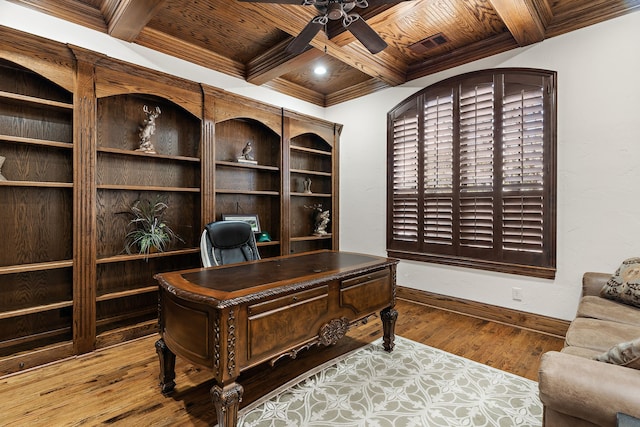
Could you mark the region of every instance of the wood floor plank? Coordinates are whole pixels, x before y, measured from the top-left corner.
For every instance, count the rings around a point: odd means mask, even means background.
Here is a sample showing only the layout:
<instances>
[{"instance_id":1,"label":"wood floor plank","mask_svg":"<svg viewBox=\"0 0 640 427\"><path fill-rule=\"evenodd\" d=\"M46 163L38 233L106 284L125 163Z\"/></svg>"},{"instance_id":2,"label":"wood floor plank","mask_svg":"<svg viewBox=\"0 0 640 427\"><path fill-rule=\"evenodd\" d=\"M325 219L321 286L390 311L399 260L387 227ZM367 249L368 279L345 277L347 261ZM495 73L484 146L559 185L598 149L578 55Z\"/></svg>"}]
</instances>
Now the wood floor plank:
<instances>
[{"instance_id":1,"label":"wood floor plank","mask_svg":"<svg viewBox=\"0 0 640 427\"><path fill-rule=\"evenodd\" d=\"M148 336L124 344L25 372L0 378L0 397L3 426L90 426L107 424L129 426L206 426L214 424L217 419L208 392L213 384L210 373L178 357L176 363L176 390L169 396L164 396L159 392L158 379L159 367L154 345L158 336ZM396 328L396 334L536 381L540 355L546 351L562 349L563 341L558 338L433 308L399 299L396 309L400 312ZM382 336L380 319L375 319L352 330L333 347L312 349L302 353L295 360L285 359L278 362L273 369L267 365L256 367L242 374L238 382L244 386L243 406L253 401L266 391L274 389L319 364L364 345Z\"/></svg>"}]
</instances>

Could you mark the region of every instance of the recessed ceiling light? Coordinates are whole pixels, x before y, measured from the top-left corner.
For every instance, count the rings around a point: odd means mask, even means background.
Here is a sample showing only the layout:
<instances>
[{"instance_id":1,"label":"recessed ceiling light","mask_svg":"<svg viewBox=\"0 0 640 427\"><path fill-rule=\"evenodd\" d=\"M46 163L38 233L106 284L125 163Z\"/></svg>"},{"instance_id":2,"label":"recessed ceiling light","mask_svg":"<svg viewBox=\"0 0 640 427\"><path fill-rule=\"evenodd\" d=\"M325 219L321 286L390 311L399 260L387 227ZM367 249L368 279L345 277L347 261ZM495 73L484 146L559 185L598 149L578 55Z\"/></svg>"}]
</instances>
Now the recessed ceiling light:
<instances>
[{"instance_id":1,"label":"recessed ceiling light","mask_svg":"<svg viewBox=\"0 0 640 427\"><path fill-rule=\"evenodd\" d=\"M317 75L322 75L326 74L327 70L326 67L322 66L318 66L314 68L314 73Z\"/></svg>"}]
</instances>

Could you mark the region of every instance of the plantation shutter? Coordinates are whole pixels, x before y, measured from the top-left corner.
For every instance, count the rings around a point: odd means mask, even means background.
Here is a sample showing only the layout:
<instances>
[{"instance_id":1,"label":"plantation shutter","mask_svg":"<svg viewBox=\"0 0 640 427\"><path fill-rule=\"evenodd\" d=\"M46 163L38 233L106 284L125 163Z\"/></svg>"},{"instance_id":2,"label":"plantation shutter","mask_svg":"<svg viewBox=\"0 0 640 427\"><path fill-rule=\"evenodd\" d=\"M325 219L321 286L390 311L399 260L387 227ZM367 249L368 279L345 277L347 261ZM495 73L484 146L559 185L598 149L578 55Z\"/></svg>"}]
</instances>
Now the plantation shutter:
<instances>
[{"instance_id":1,"label":"plantation shutter","mask_svg":"<svg viewBox=\"0 0 640 427\"><path fill-rule=\"evenodd\" d=\"M555 276L555 125L555 73L542 70L520 69L485 70L452 78L424 89L397 106L388 116L388 200L387 247L389 255L401 258L550 278Z\"/></svg>"},{"instance_id":2,"label":"plantation shutter","mask_svg":"<svg viewBox=\"0 0 640 427\"><path fill-rule=\"evenodd\" d=\"M452 89L425 98L424 104L424 194L424 243L440 245L451 247L453 243L454 228L453 219L454 194L453 196L454 180L453 168L454 164L454 94Z\"/></svg>"},{"instance_id":3,"label":"plantation shutter","mask_svg":"<svg viewBox=\"0 0 640 427\"><path fill-rule=\"evenodd\" d=\"M511 257L516 257L518 253L531 257L543 255L545 250L545 218L549 216L549 196L546 197L549 177L545 176L545 158L546 154L545 141L545 92L547 87L543 79L518 76L518 79L505 77L502 103L502 144L503 150L501 183L503 195L502 208L502 244L505 251L514 253Z\"/></svg>"},{"instance_id":4,"label":"plantation shutter","mask_svg":"<svg viewBox=\"0 0 640 427\"><path fill-rule=\"evenodd\" d=\"M419 231L418 226L419 218L418 183L419 185L418 152L419 141L418 134L418 118L417 109L415 103L407 109L398 113L391 122L390 131L393 143L390 147L390 155L391 159L390 168L391 186L392 190L390 204L392 208L390 233L392 237L392 246L400 248L417 249Z\"/></svg>"},{"instance_id":5,"label":"plantation shutter","mask_svg":"<svg viewBox=\"0 0 640 427\"><path fill-rule=\"evenodd\" d=\"M460 244L462 248L482 248L489 249L493 248L494 232L494 120L494 99L495 93L493 79L487 82L462 84L460 92L460 106L459 119L460 127L459 142L460 152L459 156L460 198Z\"/></svg>"}]
</instances>

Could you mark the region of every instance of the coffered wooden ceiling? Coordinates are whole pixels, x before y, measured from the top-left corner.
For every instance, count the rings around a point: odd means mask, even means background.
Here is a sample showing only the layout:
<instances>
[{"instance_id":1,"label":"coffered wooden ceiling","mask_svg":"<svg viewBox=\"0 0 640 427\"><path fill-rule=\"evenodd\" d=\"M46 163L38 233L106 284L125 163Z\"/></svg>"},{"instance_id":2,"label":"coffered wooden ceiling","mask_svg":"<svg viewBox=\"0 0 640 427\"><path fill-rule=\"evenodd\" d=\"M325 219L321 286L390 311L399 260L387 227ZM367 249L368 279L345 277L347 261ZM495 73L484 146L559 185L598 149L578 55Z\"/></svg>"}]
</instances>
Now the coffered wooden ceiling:
<instances>
[{"instance_id":1,"label":"coffered wooden ceiling","mask_svg":"<svg viewBox=\"0 0 640 427\"><path fill-rule=\"evenodd\" d=\"M322 31L312 41L311 48L298 55L286 54L285 47L317 13L316 7L310 6L240 2L235 0L11 0L14 2L158 51L246 80L321 106L330 106L452 67L508 50L531 44L640 9L640 0L412 0L355 10L382 36L389 46L378 54L372 55L347 31L338 24L328 27L329 37ZM329 72L320 78L312 72L315 64L323 64Z\"/></svg>"}]
</instances>

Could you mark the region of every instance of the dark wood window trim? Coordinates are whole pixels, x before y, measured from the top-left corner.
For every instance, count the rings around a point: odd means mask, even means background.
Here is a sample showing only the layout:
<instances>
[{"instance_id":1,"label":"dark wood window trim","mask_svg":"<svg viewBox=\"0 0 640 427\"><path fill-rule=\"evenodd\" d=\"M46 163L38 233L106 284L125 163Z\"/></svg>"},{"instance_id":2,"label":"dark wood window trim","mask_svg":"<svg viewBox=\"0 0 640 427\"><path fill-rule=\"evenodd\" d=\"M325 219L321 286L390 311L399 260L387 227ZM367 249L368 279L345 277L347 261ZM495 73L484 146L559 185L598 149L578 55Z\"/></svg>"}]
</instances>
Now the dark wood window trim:
<instances>
[{"instance_id":1,"label":"dark wood window trim","mask_svg":"<svg viewBox=\"0 0 640 427\"><path fill-rule=\"evenodd\" d=\"M406 99L388 113L387 251L389 255L399 258L547 278L555 278L556 251L556 72L543 70L510 68L485 70L454 77L428 87Z\"/></svg>"}]
</instances>

